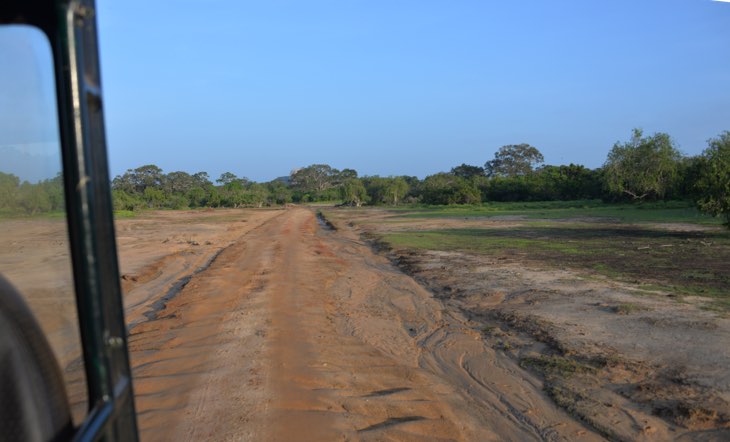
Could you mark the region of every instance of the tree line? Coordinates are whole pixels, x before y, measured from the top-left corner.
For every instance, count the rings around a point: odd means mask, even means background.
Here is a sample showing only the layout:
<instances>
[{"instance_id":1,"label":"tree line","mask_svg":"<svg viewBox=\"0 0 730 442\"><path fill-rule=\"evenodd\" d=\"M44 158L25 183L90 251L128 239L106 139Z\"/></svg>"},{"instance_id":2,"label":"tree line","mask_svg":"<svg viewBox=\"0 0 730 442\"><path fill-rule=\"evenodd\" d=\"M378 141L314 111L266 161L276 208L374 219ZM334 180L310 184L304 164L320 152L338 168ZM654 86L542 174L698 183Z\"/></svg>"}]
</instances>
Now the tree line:
<instances>
[{"instance_id":1,"label":"tree line","mask_svg":"<svg viewBox=\"0 0 730 442\"><path fill-rule=\"evenodd\" d=\"M53 178L40 181L34 184L27 181L21 181L19 177L10 173L0 172L0 214L6 213L34 215L42 213L64 210L64 201L63 180L60 174Z\"/></svg>"},{"instance_id":2,"label":"tree line","mask_svg":"<svg viewBox=\"0 0 730 442\"><path fill-rule=\"evenodd\" d=\"M636 128L628 141L616 143L610 151L603 166L594 170L575 164L561 165L545 165L543 156L538 149L528 144L502 146L483 166L463 164L421 179L411 176L359 176L355 169L338 170L326 164L316 164L294 170L287 176L265 183L256 183L227 171L213 183L206 172L191 174L184 172L163 173L157 166L149 165L130 170L112 180L115 208L133 210L144 207L155 208L271 206L292 203L340 201L348 205L394 205L418 203L431 205L476 204L492 201L535 201L600 199L608 202L664 200L692 200L702 210L730 221L730 131L708 141L708 148L699 156L683 156L667 133L658 133L648 136Z\"/></svg>"},{"instance_id":3,"label":"tree line","mask_svg":"<svg viewBox=\"0 0 730 442\"><path fill-rule=\"evenodd\" d=\"M494 201L500 202L599 199L607 202L673 200L692 200L701 211L724 218L730 226L730 132L726 131L710 141L701 155L683 156L667 133L646 134L636 128L628 141L615 143L602 167L591 169L581 165L545 165L543 156L537 148L527 144L502 146L483 166L463 164L421 179L413 176L359 176L355 169L338 170L326 164L315 164L293 170L289 175L261 184L227 171L213 181L206 172L189 173L181 171L165 173L156 165L147 165L128 170L112 180L112 193L115 210L202 208L207 207L258 207L310 202L339 201L348 206L422 204L432 205L473 204ZM63 195L60 176L34 184L22 182L14 175L0 172L0 210L15 209L30 214L63 209Z\"/></svg>"}]
</instances>

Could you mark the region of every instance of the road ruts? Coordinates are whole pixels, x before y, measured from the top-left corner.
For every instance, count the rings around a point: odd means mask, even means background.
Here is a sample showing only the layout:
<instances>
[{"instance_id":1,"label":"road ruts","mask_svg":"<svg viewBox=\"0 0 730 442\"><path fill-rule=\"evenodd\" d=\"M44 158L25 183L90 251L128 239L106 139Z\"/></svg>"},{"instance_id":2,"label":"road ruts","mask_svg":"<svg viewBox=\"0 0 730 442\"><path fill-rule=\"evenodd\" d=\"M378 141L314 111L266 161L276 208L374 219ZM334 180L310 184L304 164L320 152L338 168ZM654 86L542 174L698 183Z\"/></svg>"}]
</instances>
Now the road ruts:
<instances>
[{"instance_id":1,"label":"road ruts","mask_svg":"<svg viewBox=\"0 0 730 442\"><path fill-rule=\"evenodd\" d=\"M291 208L252 230L224 250L207 269L194 275L154 318L136 326L129 345L141 363L134 367L143 440L229 440L302 441L377 440L397 441L594 440L599 438L549 403L535 379L525 378L519 368L510 366L482 344L479 333L456 313L449 312L422 287L375 254L351 232L321 230L311 209Z\"/></svg>"}]
</instances>

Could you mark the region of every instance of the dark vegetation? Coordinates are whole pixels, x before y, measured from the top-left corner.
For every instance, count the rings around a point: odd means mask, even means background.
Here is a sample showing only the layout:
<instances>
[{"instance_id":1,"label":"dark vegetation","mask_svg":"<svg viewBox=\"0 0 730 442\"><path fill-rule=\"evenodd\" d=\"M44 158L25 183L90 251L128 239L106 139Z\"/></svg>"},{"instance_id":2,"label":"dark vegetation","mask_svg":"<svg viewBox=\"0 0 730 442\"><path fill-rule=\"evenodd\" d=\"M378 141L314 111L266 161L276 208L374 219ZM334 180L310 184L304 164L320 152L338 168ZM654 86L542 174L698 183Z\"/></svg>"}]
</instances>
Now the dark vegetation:
<instances>
[{"instance_id":1,"label":"dark vegetation","mask_svg":"<svg viewBox=\"0 0 730 442\"><path fill-rule=\"evenodd\" d=\"M676 200L691 201L702 211L724 219L730 225L730 132L725 132L715 139L709 140L709 146L701 156L682 157L669 135L660 133L645 137L640 130L635 130L630 140L613 146L603 167L593 170L580 165L543 165L543 156L536 147L525 144L503 146L482 166L463 164L421 179L409 176L384 177L374 176L359 177L354 169L339 170L325 164L316 164L294 170L288 175L262 184L226 172L213 182L205 171L192 174L181 171L165 173L158 166L148 165L129 170L112 181L114 208L120 211L134 211L146 208L169 209L212 207L257 207L310 202L341 202L346 205L473 205L491 202L514 202L600 200L607 202L643 202ZM0 213L18 213L33 214L62 210L63 202L60 177L33 184L21 181L14 175L0 172Z\"/></svg>"},{"instance_id":2,"label":"dark vegetation","mask_svg":"<svg viewBox=\"0 0 730 442\"><path fill-rule=\"evenodd\" d=\"M0 216L27 215L34 215L42 213L58 212L64 209L64 197L62 175L33 184L26 181L21 182L16 175L0 172Z\"/></svg>"},{"instance_id":3,"label":"dark vegetation","mask_svg":"<svg viewBox=\"0 0 730 442\"><path fill-rule=\"evenodd\" d=\"M265 183L257 183L228 172L221 175L214 184L206 173L173 172L166 174L157 166L149 165L130 170L112 180L115 208L119 210L137 210L142 208L257 207L295 203L338 201L350 206L373 205L472 205L494 202L517 202L595 200L610 202L692 201L702 210L730 222L730 131L709 142L709 147L701 156L683 157L668 134L660 133L648 136L635 129L630 140L613 146L603 167L593 170L580 165L543 165L543 157L537 148L526 144L502 146L483 167L464 164L454 167L448 172L436 173L423 179L407 176L386 177L372 176L359 177L354 169L339 170L325 164L315 164L292 171L290 175Z\"/></svg>"}]
</instances>

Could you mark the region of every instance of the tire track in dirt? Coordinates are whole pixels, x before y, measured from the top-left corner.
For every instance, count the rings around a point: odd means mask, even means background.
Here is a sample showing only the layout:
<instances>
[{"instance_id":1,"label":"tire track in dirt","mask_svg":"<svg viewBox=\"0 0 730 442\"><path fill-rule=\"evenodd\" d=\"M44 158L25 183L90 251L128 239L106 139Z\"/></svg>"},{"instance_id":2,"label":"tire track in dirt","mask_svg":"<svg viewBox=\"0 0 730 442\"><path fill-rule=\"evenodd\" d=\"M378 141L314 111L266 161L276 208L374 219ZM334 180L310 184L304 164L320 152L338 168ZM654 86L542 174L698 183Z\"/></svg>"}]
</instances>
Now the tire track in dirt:
<instances>
[{"instance_id":1,"label":"tire track in dirt","mask_svg":"<svg viewBox=\"0 0 730 442\"><path fill-rule=\"evenodd\" d=\"M412 278L395 269L387 259L373 254L350 228L341 228L336 235L330 235L339 255L351 265L349 279L360 281L377 281L372 284L361 284L343 301L342 310L350 312L344 328L384 351L394 355L407 353L404 349L412 348L415 352L415 364L433 379L433 385L442 384L442 388L449 393L440 399L449 405L463 427L464 440L601 440L599 436L555 406L543 392L541 382L484 343L479 324L470 321L457 311L447 308ZM382 325L373 327L379 320Z\"/></svg>"},{"instance_id":2,"label":"tire track in dirt","mask_svg":"<svg viewBox=\"0 0 730 442\"><path fill-rule=\"evenodd\" d=\"M135 383L143 440L257 440L279 441L374 440L382 441L594 440L601 439L554 406L542 392L538 381L484 345L475 324L448 310L423 287L362 244L353 232L321 230L312 211L295 207L248 232L221 253L208 269L192 276L188 284L165 307L156 320L139 323L129 340L135 367Z\"/></svg>"},{"instance_id":3,"label":"tire track in dirt","mask_svg":"<svg viewBox=\"0 0 730 442\"><path fill-rule=\"evenodd\" d=\"M259 242L265 242L271 222L285 213L281 212L249 231L222 251L207 269L193 275L181 276L190 279L177 296L169 300L156 319L138 323L132 330L129 342L134 374L136 399L142 440L188 440L223 439L225 435L240 429L240 425L228 420L244 421L258 410L256 391L262 388L264 374L268 371L262 367L264 359L260 356L265 336L265 316L259 314L262 310L261 297L257 295L267 271L267 259ZM255 434L251 433L249 439L255 439Z\"/></svg>"},{"instance_id":4,"label":"tire track in dirt","mask_svg":"<svg viewBox=\"0 0 730 442\"><path fill-rule=\"evenodd\" d=\"M202 242L192 241L193 235L181 245L170 246L170 237L165 238L156 248L162 250L170 248L170 252L143 266L122 275L122 286L124 294L125 312L128 328L132 329L139 323L144 321L148 314L159 310L161 293L169 294L176 292L189 281L193 274L205 269L213 262L224 249L232 245L245 233L262 225L273 216L277 216L276 212L260 212L255 216L250 216L246 224L238 225L231 223L223 234L219 234L214 245L209 241ZM144 220L141 227L135 228L126 224L119 226L126 239L120 246L120 259L123 264L130 262L134 268L136 254L149 254L151 238L145 237L139 242L130 240L130 231L136 232L141 229L150 230L150 220ZM179 227L173 230L178 238L184 230ZM202 218L200 224L210 223ZM147 236L153 235L148 231ZM158 302L158 306L151 305ZM152 237L157 241L161 239Z\"/></svg>"},{"instance_id":5,"label":"tire track in dirt","mask_svg":"<svg viewBox=\"0 0 730 442\"><path fill-rule=\"evenodd\" d=\"M434 390L428 379L417 366L403 363L400 358L389 355L355 335L342 333L343 320L350 314L338 305L340 293L351 293L351 286L344 290L334 285L348 272L350 265L337 254L328 237L319 230L312 211L295 210L282 226L280 235L283 249L267 292L271 299L272 333L271 349L272 369L272 399L265 440L462 440L452 412L440 402L440 392ZM351 285L370 281L350 281Z\"/></svg>"}]
</instances>

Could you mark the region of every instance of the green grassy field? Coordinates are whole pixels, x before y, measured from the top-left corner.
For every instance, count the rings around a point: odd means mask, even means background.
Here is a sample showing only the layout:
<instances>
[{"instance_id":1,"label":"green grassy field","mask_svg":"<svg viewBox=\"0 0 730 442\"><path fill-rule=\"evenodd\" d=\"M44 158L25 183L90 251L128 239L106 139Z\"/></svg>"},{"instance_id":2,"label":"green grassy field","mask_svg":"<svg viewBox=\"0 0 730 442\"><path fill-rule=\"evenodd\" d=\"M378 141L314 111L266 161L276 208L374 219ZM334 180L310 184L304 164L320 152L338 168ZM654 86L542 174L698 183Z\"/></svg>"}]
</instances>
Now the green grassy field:
<instances>
[{"instance_id":1,"label":"green grassy field","mask_svg":"<svg viewBox=\"0 0 730 442\"><path fill-rule=\"evenodd\" d=\"M388 209L399 218L468 218L521 217L528 219L558 219L595 218L623 222L677 222L696 223L704 225L721 225L723 220L703 214L686 202L677 201L636 204L606 204L596 200L587 200L583 201L565 201L510 203L487 203L476 206L443 206L405 207Z\"/></svg>"},{"instance_id":2,"label":"green grassy field","mask_svg":"<svg viewBox=\"0 0 730 442\"><path fill-rule=\"evenodd\" d=\"M509 204L480 207L415 208L390 211L390 221L443 218L471 220L498 221L500 216L516 216L516 226L506 227L497 223L477 228L470 226L433 230L382 231L381 239L394 248L452 251L489 255L552 268L564 268L576 270L587 276L598 275L634 284L649 291L660 290L670 292L678 299L692 295L710 298L707 308L725 312L730 311L730 232L722 228L719 220L699 214L690 206L679 204L661 204L637 206L592 204L578 207L567 207L563 204L547 203ZM672 229L670 223L681 223L682 229ZM687 224L697 225L694 231Z\"/></svg>"},{"instance_id":3,"label":"green grassy field","mask_svg":"<svg viewBox=\"0 0 730 442\"><path fill-rule=\"evenodd\" d=\"M115 210L114 213L114 218L116 219L129 218L133 218L137 216L138 212L133 211L129 210Z\"/></svg>"},{"instance_id":4,"label":"green grassy field","mask_svg":"<svg viewBox=\"0 0 730 442\"><path fill-rule=\"evenodd\" d=\"M34 219L62 219L66 216L64 211L60 211L44 212L31 215L21 211L15 210L0 209L0 220L11 220Z\"/></svg>"}]
</instances>

